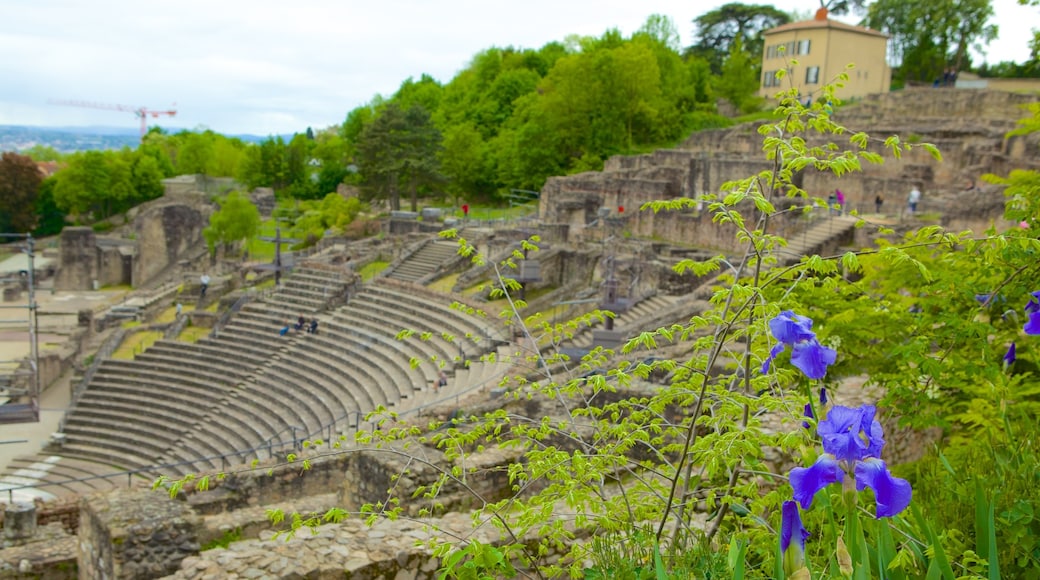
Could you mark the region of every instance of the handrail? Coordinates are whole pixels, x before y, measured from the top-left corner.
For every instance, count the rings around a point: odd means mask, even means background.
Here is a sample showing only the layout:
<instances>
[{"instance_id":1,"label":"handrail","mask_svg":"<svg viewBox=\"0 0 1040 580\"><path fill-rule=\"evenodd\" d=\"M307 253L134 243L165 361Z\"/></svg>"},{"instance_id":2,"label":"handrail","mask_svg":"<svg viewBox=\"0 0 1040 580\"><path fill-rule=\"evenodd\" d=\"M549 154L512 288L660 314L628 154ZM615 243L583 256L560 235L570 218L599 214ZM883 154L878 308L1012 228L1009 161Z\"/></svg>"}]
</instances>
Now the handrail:
<instances>
[{"instance_id":1,"label":"handrail","mask_svg":"<svg viewBox=\"0 0 1040 580\"><path fill-rule=\"evenodd\" d=\"M63 432L66 424L69 412L75 408L84 391L93 378L103 361L109 358L121 344L126 334L127 329L120 327L112 335L107 338L96 352L90 366L89 366L80 382L74 387L69 404L59 423L58 432Z\"/></svg>"},{"instance_id":2,"label":"handrail","mask_svg":"<svg viewBox=\"0 0 1040 580\"><path fill-rule=\"evenodd\" d=\"M228 310L224 312L214 325L210 333L210 337L214 337L218 336L219 332L227 323L232 315L237 312L254 297L250 292L239 297Z\"/></svg>"},{"instance_id":3,"label":"handrail","mask_svg":"<svg viewBox=\"0 0 1040 580\"><path fill-rule=\"evenodd\" d=\"M118 477L127 476L128 488L132 486L132 476L155 472L167 468L189 465L202 461L221 460L222 469L228 467L227 458L232 457L241 457L267 450L269 459L273 459L276 449L281 450L284 443L292 443L294 449L299 448L299 443L306 439L298 439L294 441L272 441L273 437L262 445L247 449L216 455L198 457L192 460L160 464L138 469L116 471L108 474L94 475L76 478L70 478L54 481L39 481L35 483L10 486L0 490L8 492L9 502L13 503L13 492L25 489L35 489L63 485L69 483L83 482L101 479L106 480Z\"/></svg>"}]
</instances>

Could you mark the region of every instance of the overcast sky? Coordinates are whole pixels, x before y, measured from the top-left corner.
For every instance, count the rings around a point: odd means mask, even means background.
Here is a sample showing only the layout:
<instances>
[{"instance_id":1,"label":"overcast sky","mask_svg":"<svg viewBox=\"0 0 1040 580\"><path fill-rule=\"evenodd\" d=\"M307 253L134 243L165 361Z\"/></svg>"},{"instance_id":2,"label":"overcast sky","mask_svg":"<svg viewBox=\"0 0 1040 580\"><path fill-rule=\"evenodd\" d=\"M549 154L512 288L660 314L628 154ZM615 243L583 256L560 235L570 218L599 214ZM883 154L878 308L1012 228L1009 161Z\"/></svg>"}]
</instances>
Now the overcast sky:
<instances>
[{"instance_id":1,"label":"overcast sky","mask_svg":"<svg viewBox=\"0 0 1040 580\"><path fill-rule=\"evenodd\" d=\"M0 124L59 126L138 126L131 113L49 104L52 100L70 100L178 111L175 118L163 117L148 123L171 128L207 127L222 133L282 134L339 124L350 110L371 100L375 94L391 95L406 78L429 74L445 84L480 51L493 46L535 48L573 34L598 36L616 26L626 37L641 26L650 14L662 14L674 20L684 46L691 43L693 18L725 2L717 0L365 0L204 0L0 0ZM1037 9L1019 7L1014 0L993 0L1001 35L987 50L988 62L1027 60L1030 23L1039 21ZM820 5L814 0L781 0L776 7L808 14Z\"/></svg>"}]
</instances>

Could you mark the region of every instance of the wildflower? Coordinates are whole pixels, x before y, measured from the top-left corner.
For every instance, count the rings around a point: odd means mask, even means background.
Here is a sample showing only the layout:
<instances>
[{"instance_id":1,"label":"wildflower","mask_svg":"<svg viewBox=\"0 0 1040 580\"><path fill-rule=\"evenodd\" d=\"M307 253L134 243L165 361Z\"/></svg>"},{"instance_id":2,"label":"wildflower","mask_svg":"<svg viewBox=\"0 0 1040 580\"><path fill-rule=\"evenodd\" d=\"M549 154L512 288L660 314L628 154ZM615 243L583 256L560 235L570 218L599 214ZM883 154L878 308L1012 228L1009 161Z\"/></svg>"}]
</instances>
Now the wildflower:
<instances>
[{"instance_id":1,"label":"wildflower","mask_svg":"<svg viewBox=\"0 0 1040 580\"><path fill-rule=\"evenodd\" d=\"M815 419L813 412L811 403L807 403L804 407L803 416L809 419ZM803 421L802 424L803 428L808 429L812 426L806 421Z\"/></svg>"},{"instance_id":2,"label":"wildflower","mask_svg":"<svg viewBox=\"0 0 1040 580\"><path fill-rule=\"evenodd\" d=\"M1025 311L1028 316L1028 320L1023 329L1026 334L1033 335L1040 335L1040 291L1035 291L1030 294L1030 299L1025 307Z\"/></svg>"},{"instance_id":3,"label":"wildflower","mask_svg":"<svg viewBox=\"0 0 1040 580\"><path fill-rule=\"evenodd\" d=\"M1015 362L1016 358L1016 346L1015 342L1012 342L1003 358L1004 364L1005 369L1011 366Z\"/></svg>"},{"instance_id":4,"label":"wildflower","mask_svg":"<svg viewBox=\"0 0 1040 580\"><path fill-rule=\"evenodd\" d=\"M811 535L803 526L798 508L795 501L785 501L782 505L782 514L780 540L780 545L784 569L788 576L804 567L804 556L805 540Z\"/></svg>"},{"instance_id":5,"label":"wildflower","mask_svg":"<svg viewBox=\"0 0 1040 580\"><path fill-rule=\"evenodd\" d=\"M884 444L883 431L875 417L877 409L872 405L864 405L858 408L835 406L829 411L826 418L818 423L817 432L822 439L824 452L813 465L807 468L793 468L789 475L794 498L804 510L809 508L817 492L831 484L843 482L847 474L853 474L858 492L868 487L873 490L876 501L876 518L891 517L901 512L908 506L912 496L912 489L907 481L892 476L880 455Z\"/></svg>"},{"instance_id":6,"label":"wildflower","mask_svg":"<svg viewBox=\"0 0 1040 580\"><path fill-rule=\"evenodd\" d=\"M792 348L791 363L800 370L810 379L822 379L826 374L827 367L836 361L836 350L821 345L812 329L812 320L788 310L782 312L769 322L770 330L779 343L770 350L769 356L762 366L762 373L768 372L773 360L789 346Z\"/></svg>"}]
</instances>

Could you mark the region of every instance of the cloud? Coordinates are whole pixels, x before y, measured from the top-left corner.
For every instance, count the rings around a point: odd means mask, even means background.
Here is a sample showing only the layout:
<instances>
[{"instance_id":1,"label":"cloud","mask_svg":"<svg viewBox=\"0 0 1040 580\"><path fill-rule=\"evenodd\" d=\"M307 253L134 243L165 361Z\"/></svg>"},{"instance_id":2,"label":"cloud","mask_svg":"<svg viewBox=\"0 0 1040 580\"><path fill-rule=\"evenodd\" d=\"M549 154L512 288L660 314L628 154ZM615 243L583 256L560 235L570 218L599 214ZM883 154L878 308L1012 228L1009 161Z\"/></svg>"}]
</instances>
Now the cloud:
<instances>
[{"instance_id":1,"label":"cloud","mask_svg":"<svg viewBox=\"0 0 1040 580\"><path fill-rule=\"evenodd\" d=\"M366 103L376 94L391 95L405 79L426 73L446 83L480 51L494 46L536 48L573 34L598 36L611 27L630 35L652 14L671 16L686 45L691 43L692 18L712 8L684 0L586 0L509 2L497 0L385 0L377 3L354 0L226 0L222 1L36 0L8 4L0 21L0 54L0 86L4 86L0 124L135 125L129 114L47 105L49 99L71 99L165 109L176 103L178 116L157 120L166 127L208 127L224 133L288 133L340 123L351 109ZM1029 24L1035 20L1036 9L1017 7L1012 0L995 0L1002 39L990 48L989 61L1025 59ZM803 8L804 0L784 0L776 4L782 9Z\"/></svg>"}]
</instances>

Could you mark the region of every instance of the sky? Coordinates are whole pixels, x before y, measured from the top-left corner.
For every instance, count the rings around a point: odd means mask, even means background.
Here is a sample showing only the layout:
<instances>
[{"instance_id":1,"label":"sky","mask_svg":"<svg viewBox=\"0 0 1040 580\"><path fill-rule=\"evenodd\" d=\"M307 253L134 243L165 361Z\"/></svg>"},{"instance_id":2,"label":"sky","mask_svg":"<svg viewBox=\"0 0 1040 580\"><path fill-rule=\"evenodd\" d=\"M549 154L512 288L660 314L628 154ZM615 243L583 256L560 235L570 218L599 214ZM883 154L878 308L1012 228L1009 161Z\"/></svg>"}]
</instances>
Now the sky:
<instances>
[{"instance_id":1,"label":"sky","mask_svg":"<svg viewBox=\"0 0 1040 580\"><path fill-rule=\"evenodd\" d=\"M573 34L598 36L613 27L630 36L654 13L670 17L680 33L683 47L693 43L692 19L726 2L717 0L355 0L90 0L0 0L0 125L61 126L140 126L131 112L55 104L61 100L177 112L148 121L169 129L205 127L224 134L286 134L341 124L350 110L370 102L375 95L391 96L405 79L428 74L445 84L478 53L493 46L535 49ZM987 62L1027 60L1031 23L1040 21L1038 9L1018 6L1015 0L993 0L1000 37L987 48ZM779 0L775 7L808 15L819 6L817 0Z\"/></svg>"}]
</instances>

